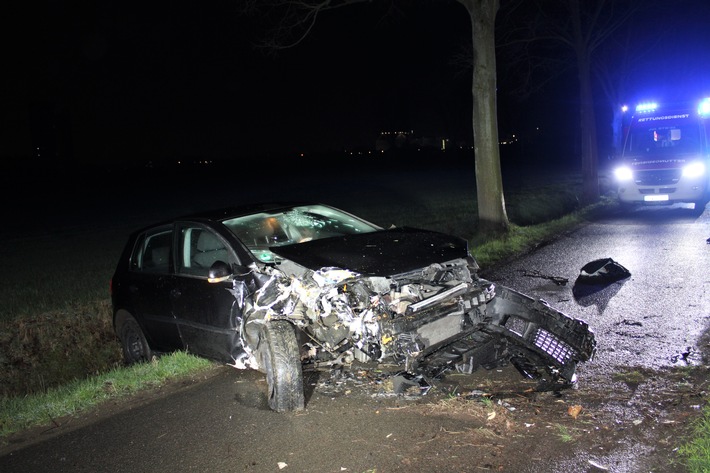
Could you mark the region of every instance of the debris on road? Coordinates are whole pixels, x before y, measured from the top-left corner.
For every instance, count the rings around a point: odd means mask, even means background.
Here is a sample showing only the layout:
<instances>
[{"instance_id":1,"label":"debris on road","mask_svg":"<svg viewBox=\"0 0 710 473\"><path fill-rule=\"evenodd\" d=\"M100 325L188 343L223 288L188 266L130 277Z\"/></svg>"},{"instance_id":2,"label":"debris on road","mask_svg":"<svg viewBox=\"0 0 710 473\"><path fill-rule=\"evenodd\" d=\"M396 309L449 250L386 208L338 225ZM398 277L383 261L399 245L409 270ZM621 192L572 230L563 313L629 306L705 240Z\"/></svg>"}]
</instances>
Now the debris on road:
<instances>
[{"instance_id":1,"label":"debris on road","mask_svg":"<svg viewBox=\"0 0 710 473\"><path fill-rule=\"evenodd\" d=\"M610 284L617 281L630 277L631 273L623 266L611 258L602 258L590 262L583 266L577 279L575 284L603 285Z\"/></svg>"},{"instance_id":2,"label":"debris on road","mask_svg":"<svg viewBox=\"0 0 710 473\"><path fill-rule=\"evenodd\" d=\"M565 286L569 282L568 278L561 277L542 274L539 270L521 270L524 276L538 278L547 279L559 286Z\"/></svg>"}]
</instances>

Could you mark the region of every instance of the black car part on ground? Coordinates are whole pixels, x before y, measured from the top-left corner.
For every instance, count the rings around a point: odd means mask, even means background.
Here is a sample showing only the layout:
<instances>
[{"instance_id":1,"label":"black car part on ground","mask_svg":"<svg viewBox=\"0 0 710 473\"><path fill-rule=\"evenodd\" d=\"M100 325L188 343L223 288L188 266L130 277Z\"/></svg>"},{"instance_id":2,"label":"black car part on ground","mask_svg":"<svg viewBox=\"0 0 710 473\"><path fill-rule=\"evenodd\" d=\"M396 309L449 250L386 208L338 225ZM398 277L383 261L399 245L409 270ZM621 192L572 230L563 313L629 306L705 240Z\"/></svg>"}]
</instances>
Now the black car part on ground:
<instances>
[{"instance_id":1,"label":"black car part on ground","mask_svg":"<svg viewBox=\"0 0 710 473\"><path fill-rule=\"evenodd\" d=\"M623 266L611 258L601 258L590 262L586 264L581 268L580 273L576 281L577 284L609 284L630 277L631 273Z\"/></svg>"},{"instance_id":2,"label":"black car part on ground","mask_svg":"<svg viewBox=\"0 0 710 473\"><path fill-rule=\"evenodd\" d=\"M586 264L580 269L580 273L575 282L572 291L576 301L584 305L588 305L591 303L601 304L605 305L604 298L608 303L608 299L616 293L623 281L631 276L630 271L626 268L611 258L600 258L592 261Z\"/></svg>"}]
</instances>

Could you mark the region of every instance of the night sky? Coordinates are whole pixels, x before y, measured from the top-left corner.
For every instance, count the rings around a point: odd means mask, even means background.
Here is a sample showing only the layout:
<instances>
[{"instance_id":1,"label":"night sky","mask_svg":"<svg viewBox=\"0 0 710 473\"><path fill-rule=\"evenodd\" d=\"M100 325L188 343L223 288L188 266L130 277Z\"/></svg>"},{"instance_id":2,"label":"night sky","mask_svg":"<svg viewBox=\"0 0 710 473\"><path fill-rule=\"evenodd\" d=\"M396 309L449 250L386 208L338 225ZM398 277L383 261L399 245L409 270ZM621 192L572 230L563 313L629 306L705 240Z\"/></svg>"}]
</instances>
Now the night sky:
<instances>
[{"instance_id":1,"label":"night sky","mask_svg":"<svg viewBox=\"0 0 710 473\"><path fill-rule=\"evenodd\" d=\"M14 64L5 78L0 153L4 156L24 155L32 143L30 122L37 117L53 116L71 131L66 153L71 153L75 160L96 162L173 157L201 157L219 159L260 154L304 153L373 147L379 132L405 129L424 134L456 133L470 137L470 76L455 77L458 72L450 63L451 56L467 38L467 18L460 4L437 9L431 22L426 19L432 9L414 8L383 21L383 9L353 7L348 11L324 16L308 39L298 47L270 55L252 46L263 34L250 19L242 16L233 2L213 2L209 5L190 2L103 2L69 6L64 2L49 2L43 10L19 12L9 53Z\"/></svg>"},{"instance_id":2,"label":"night sky","mask_svg":"<svg viewBox=\"0 0 710 473\"><path fill-rule=\"evenodd\" d=\"M105 165L175 159L249 159L255 156L281 156L373 148L380 131L412 131L420 137L448 137L452 143L471 143L471 77L451 60L470 39L470 23L464 8L456 2L411 2L387 17L383 1L322 14L313 32L298 46L270 56L252 46L264 34L258 23L240 14L237 2L80 2L46 1L29 8L27 3L4 8L3 68L0 119L0 158L5 162L25 160L42 134L58 138L40 141L51 153L69 162ZM694 26L678 31L679 46L658 45L658 55L648 54L648 77L658 77L658 66L682 58L688 74L710 78L710 28L698 26L710 18L704 1L690 15ZM524 108L520 113L504 95L507 77L499 78L501 137L514 130L524 112L528 122L556 115L558 123L571 123L576 97L575 83L555 90L553 105ZM687 62L690 47L697 62Z\"/></svg>"}]
</instances>

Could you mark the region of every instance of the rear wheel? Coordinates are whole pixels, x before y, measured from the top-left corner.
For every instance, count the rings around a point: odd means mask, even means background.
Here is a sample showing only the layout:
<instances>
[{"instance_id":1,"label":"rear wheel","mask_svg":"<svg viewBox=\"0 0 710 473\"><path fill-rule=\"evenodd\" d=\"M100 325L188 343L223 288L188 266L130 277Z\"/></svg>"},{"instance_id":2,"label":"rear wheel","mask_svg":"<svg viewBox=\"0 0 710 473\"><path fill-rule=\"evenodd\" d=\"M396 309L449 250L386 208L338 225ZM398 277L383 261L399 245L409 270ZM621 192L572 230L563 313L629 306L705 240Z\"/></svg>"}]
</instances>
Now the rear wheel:
<instances>
[{"instance_id":1,"label":"rear wheel","mask_svg":"<svg viewBox=\"0 0 710 473\"><path fill-rule=\"evenodd\" d=\"M262 330L259 350L261 362L266 375L268 388L267 395L269 407L278 412L295 411L304 409L304 391L302 369L299 352L299 347L294 328L289 322L281 320L276 320L265 324Z\"/></svg>"},{"instance_id":2,"label":"rear wheel","mask_svg":"<svg viewBox=\"0 0 710 473\"><path fill-rule=\"evenodd\" d=\"M118 321L117 333L121 343L124 359L127 364L132 364L144 361L149 361L152 357L152 353L145 336L136 320L131 315L126 315Z\"/></svg>"}]
</instances>

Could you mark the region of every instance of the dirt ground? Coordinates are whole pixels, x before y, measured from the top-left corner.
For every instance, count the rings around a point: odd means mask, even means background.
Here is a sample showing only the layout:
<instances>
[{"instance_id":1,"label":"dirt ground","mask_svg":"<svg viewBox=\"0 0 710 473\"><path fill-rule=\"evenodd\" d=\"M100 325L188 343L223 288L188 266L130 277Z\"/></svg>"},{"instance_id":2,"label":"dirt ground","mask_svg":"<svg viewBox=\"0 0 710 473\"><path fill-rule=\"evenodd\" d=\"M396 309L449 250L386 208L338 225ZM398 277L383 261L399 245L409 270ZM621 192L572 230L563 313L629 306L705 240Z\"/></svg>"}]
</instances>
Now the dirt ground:
<instances>
[{"instance_id":1,"label":"dirt ground","mask_svg":"<svg viewBox=\"0 0 710 473\"><path fill-rule=\"evenodd\" d=\"M676 450L687 437L693 419L699 418L706 396L708 373L704 366L689 370L681 367L663 372L631 372L619 375L619 380L584 378L573 387L557 393L536 391L534 382L522 379L514 368L507 368L477 372L472 375L450 375L425 395L418 395L416 386L409 388L397 403L383 408L401 412L400 421L404 426L413 414L416 420L407 436L415 441L400 443L395 453L402 471L470 472L475 471L540 472L688 472ZM360 376L343 381L341 386L335 388L332 379L316 388L316 396L349 396L353 404L363 403L363 398L392 395L392 387L387 383ZM395 463L372 471L382 472L400 469Z\"/></svg>"}]
</instances>

